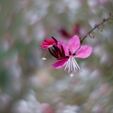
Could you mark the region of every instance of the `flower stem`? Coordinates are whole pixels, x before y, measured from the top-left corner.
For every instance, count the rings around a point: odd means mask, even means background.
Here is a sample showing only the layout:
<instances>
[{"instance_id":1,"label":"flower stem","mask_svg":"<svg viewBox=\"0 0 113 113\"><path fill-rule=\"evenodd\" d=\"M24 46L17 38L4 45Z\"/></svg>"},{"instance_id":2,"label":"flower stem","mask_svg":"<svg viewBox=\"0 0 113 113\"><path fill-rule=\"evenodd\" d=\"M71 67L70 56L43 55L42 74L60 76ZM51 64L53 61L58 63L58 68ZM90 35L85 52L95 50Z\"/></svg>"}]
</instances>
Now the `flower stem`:
<instances>
[{"instance_id":1,"label":"flower stem","mask_svg":"<svg viewBox=\"0 0 113 113\"><path fill-rule=\"evenodd\" d=\"M103 19L100 23L95 25L92 29L87 32L85 36L83 36L82 40L81 38L81 42L82 44L84 40L89 36L97 29L99 29L100 26L102 26L107 22L112 19L113 19L113 15L111 14L110 13L109 17Z\"/></svg>"}]
</instances>

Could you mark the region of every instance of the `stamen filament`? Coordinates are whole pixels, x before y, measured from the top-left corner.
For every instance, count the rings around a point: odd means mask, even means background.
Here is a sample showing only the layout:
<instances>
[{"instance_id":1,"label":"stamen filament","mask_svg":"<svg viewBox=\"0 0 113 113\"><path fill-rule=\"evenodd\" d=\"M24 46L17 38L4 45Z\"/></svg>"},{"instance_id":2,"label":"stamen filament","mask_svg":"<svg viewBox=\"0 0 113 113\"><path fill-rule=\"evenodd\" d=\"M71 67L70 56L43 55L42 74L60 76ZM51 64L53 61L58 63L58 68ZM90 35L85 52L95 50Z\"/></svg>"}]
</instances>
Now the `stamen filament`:
<instances>
[{"instance_id":1,"label":"stamen filament","mask_svg":"<svg viewBox=\"0 0 113 113\"><path fill-rule=\"evenodd\" d=\"M80 68L77 62L74 57L70 57L67 62L66 61L65 68L64 67L65 71L67 68L68 72L72 72L78 70L80 70Z\"/></svg>"}]
</instances>

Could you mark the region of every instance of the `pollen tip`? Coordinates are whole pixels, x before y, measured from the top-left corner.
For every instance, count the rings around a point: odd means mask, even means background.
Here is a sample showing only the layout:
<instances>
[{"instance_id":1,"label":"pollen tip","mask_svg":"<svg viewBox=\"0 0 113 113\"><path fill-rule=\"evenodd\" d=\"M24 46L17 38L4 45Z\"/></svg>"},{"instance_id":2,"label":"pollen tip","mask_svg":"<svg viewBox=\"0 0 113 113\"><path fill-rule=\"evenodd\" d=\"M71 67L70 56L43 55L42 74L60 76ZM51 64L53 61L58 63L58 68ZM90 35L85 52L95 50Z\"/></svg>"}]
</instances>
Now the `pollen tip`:
<instances>
[{"instance_id":1,"label":"pollen tip","mask_svg":"<svg viewBox=\"0 0 113 113\"><path fill-rule=\"evenodd\" d=\"M71 72L70 77L73 77L75 75L72 73Z\"/></svg>"},{"instance_id":2,"label":"pollen tip","mask_svg":"<svg viewBox=\"0 0 113 113\"><path fill-rule=\"evenodd\" d=\"M46 57L42 57L43 62L44 61L48 59Z\"/></svg>"}]
</instances>

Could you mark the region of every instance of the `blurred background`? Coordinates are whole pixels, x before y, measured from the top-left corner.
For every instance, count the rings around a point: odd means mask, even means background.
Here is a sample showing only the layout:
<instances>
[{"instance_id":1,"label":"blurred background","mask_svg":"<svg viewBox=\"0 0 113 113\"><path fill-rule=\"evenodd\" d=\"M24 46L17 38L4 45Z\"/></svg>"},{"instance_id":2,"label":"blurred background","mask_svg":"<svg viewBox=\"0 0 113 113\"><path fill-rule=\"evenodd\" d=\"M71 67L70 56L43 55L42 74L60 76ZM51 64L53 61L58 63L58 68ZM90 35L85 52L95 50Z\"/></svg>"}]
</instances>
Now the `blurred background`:
<instances>
[{"instance_id":1,"label":"blurred background","mask_svg":"<svg viewBox=\"0 0 113 113\"><path fill-rule=\"evenodd\" d=\"M48 37L53 36L61 40L68 40L71 35L77 34L81 36L81 37L93 27L104 19L110 15L108 14L113 12L113 0L0 0L0 113L113 113L113 56L113 22L111 21L102 26L93 33L94 38L88 38L84 42L92 45L93 49L93 53L91 57L85 60L78 61L81 68L80 71L75 73L73 77L70 77L70 75L62 69L63 70L57 70L53 69L51 65L55 60L50 54L44 50L40 49L40 44L44 38Z\"/></svg>"}]
</instances>

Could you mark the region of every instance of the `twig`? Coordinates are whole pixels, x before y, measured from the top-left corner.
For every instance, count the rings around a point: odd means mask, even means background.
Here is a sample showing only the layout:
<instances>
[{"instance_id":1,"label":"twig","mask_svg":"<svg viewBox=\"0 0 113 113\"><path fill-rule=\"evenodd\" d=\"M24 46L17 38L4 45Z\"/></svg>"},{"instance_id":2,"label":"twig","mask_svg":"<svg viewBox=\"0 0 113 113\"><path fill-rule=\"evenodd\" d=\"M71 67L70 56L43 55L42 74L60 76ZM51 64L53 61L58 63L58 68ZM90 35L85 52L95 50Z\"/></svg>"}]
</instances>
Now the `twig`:
<instances>
[{"instance_id":1,"label":"twig","mask_svg":"<svg viewBox=\"0 0 113 113\"><path fill-rule=\"evenodd\" d=\"M82 40L81 38L81 42L82 44L84 40L89 36L91 36L89 35L97 29L99 29L99 27L103 25L111 19L113 19L113 15L110 14L108 18L103 19L101 23L100 21L100 23L95 25L92 29L87 32L85 36L83 36Z\"/></svg>"}]
</instances>

